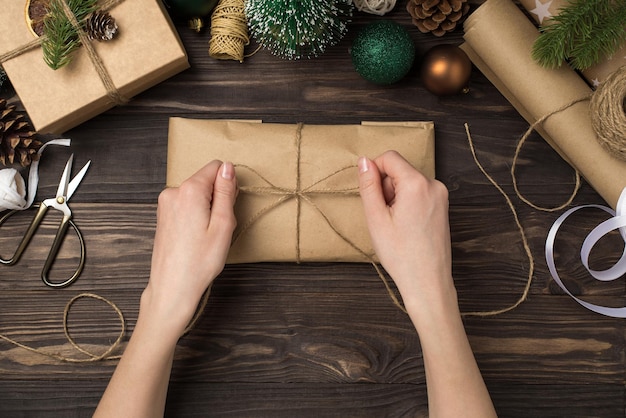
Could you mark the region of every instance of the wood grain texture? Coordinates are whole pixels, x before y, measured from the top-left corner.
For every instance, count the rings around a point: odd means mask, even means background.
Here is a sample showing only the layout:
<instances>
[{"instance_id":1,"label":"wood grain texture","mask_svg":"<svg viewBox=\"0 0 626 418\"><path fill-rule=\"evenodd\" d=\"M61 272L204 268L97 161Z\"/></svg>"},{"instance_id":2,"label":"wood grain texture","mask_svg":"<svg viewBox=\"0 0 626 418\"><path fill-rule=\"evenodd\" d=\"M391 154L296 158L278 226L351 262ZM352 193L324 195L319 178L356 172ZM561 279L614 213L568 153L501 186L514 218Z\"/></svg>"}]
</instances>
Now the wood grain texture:
<instances>
[{"instance_id":1,"label":"wood grain texture","mask_svg":"<svg viewBox=\"0 0 626 418\"><path fill-rule=\"evenodd\" d=\"M501 417L625 416L624 322L587 312L562 291L550 277L543 255L546 233L559 214L534 211L514 196L510 172L515 146L528 125L479 71L473 69L469 94L437 98L424 90L416 68L400 83L383 87L369 84L354 72L348 51L358 29L379 18L357 13L346 38L318 59L285 62L261 50L242 64L208 58L208 34L196 34L176 23L193 67L135 97L128 105L109 110L67 133L73 147L51 149L42 157L39 199L53 195L66 159L74 152L77 166L91 158L93 164L70 205L87 244L87 266L77 282L65 290L46 289L39 277L58 219L51 214L17 266L0 266L0 333L48 353L79 357L64 337L62 325L63 309L73 295L94 291L116 303L124 313L129 336L136 322L139 297L148 279L157 198L165 183L168 117L175 116L202 118L262 119L268 122L357 123L363 120L433 120L436 125L436 175L449 189L454 274L462 311L489 311L509 306L519 298L527 281L529 265L513 216L504 199L477 168L471 156L463 124L469 123L479 160L512 199L529 242L535 264L529 296L516 310L495 317L464 317L470 342ZM322 263L228 265L213 287L210 302L195 329L182 339L177 350L166 415L170 417L320 417L427 417L425 377L418 337L407 317L393 305L380 279L370 265ZM0 341L0 417L90 417L117 362L111 361L83 364L63 363ZM573 293L591 302L621 306L626 305L623 281L597 284L580 265L578 252L585 235L606 216L592 209L573 216L558 234L556 260L564 281ZM573 170L537 135L533 135L522 151L516 172L523 195L544 206L557 206L567 199L574 185ZM101 302L85 299L76 303L70 313L70 332L79 344L101 353L116 337L120 324L112 310ZM461 30L440 39L417 32L401 2L388 17L408 27L420 57L433 44L461 42ZM9 256L33 214L22 213L0 228L0 255ZM604 240L591 256L595 268L608 268L621 254L622 244L616 236ZM77 239L70 233L53 272L61 278L77 266ZM573 203L604 203L586 183ZM483 1L470 1L474 9Z\"/></svg>"}]
</instances>

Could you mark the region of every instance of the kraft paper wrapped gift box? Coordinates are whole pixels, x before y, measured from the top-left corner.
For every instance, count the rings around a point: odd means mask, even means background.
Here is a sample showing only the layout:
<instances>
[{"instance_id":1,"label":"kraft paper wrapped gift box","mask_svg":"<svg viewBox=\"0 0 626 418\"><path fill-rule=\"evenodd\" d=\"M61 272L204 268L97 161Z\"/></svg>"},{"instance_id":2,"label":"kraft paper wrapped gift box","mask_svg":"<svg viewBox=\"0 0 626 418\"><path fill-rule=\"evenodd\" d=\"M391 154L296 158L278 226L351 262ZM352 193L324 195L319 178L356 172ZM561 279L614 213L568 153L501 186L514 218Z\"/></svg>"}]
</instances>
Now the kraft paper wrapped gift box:
<instances>
[{"instance_id":1,"label":"kraft paper wrapped gift box","mask_svg":"<svg viewBox=\"0 0 626 418\"><path fill-rule=\"evenodd\" d=\"M16 56L2 61L3 66L12 83L34 126L41 133L61 133L115 106L96 69L83 45L76 51L70 64L55 71L44 64L41 46L37 46ZM113 5L109 12L115 19L119 27L118 36L109 42L92 42L93 47L100 58L115 87L123 97L129 98L189 67L185 50L160 0L125 0ZM27 0L0 0L0 57L22 47L36 38L27 23L26 14Z\"/></svg>"},{"instance_id":2,"label":"kraft paper wrapped gift box","mask_svg":"<svg viewBox=\"0 0 626 418\"><path fill-rule=\"evenodd\" d=\"M321 125L271 124L248 121L200 120L171 118L169 128L167 174L167 186L176 187L211 160L231 161L235 166L240 192L234 209L238 221L227 263L238 263L277 261L316 261L359 262L372 261L374 256L358 191L358 173L356 165L359 155L374 158L390 149L396 150L431 179L435 176L434 157L434 126L432 122L393 123L352 125Z\"/></svg>"}]
</instances>

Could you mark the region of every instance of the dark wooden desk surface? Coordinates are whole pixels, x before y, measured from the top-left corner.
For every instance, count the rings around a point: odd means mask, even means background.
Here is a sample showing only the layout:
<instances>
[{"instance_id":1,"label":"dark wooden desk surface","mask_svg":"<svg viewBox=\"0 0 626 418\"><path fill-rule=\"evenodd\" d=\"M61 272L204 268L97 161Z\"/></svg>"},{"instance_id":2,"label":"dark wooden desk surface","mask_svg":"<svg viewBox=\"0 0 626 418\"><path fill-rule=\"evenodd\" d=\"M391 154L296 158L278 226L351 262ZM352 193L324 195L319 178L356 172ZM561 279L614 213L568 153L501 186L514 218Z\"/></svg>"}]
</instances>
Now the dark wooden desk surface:
<instances>
[{"instance_id":1,"label":"dark wooden desk surface","mask_svg":"<svg viewBox=\"0 0 626 418\"><path fill-rule=\"evenodd\" d=\"M89 257L82 277L68 289L50 290L38 278L58 218L48 217L42 238L33 243L18 266L0 268L0 333L42 350L78 357L63 335L62 312L70 297L90 291L111 299L125 312L129 336L137 317L139 296L148 279L157 197L165 182L168 117L177 116L200 118L244 118L286 123L357 123L363 120L433 120L436 125L436 158L438 177L449 189L455 278L463 310L492 310L511 305L523 291L529 267L513 217L500 194L481 174L472 159L462 123L470 123L480 160L510 196L514 196L509 170L516 142L528 125L479 71L473 70L470 94L439 98L426 92L415 70L401 83L381 88L364 81L354 71L347 51L359 27L377 18L357 12L348 37L317 60L283 61L261 51L241 63L212 60L207 53L208 34L196 35L180 24L179 30L193 67L136 97L127 105L105 113L66 133L73 141L72 149L52 148L42 161L39 197L53 194L65 159L74 151L78 164L92 158L93 165L72 202L75 218L85 236ZM215 284L208 307L195 329L179 342L167 406L167 416L265 416L270 417L323 416L403 417L427 415L425 376L418 337L406 316L393 305L377 275L365 264L262 264L228 266ZM502 417L625 416L624 322L587 312L559 290L550 277L543 255L545 235L558 214L539 212L512 198L537 262L529 297L518 309L495 317L465 319L467 332L498 412ZM82 365L59 362L0 341L0 417L90 417L116 364L115 360ZM518 172L522 191L539 204L551 206L565 202L573 186L573 172L538 135L524 147ZM558 236L558 263L571 290L597 303L619 305L624 299L623 282L595 285L580 265L577 252L583 238L603 217L590 211L572 219ZM79 301L70 313L70 331L79 343L101 351L116 338L119 327L114 312L97 302ZM412 26L402 0L389 17L409 27L420 55L436 43L461 43L461 30L442 38L422 35ZM621 247L609 246L594 254L597 264L610 264ZM586 183L573 203L604 203ZM6 254L18 235L16 227L0 234L1 254ZM60 269L74 266L71 251L76 241L69 240Z\"/></svg>"}]
</instances>

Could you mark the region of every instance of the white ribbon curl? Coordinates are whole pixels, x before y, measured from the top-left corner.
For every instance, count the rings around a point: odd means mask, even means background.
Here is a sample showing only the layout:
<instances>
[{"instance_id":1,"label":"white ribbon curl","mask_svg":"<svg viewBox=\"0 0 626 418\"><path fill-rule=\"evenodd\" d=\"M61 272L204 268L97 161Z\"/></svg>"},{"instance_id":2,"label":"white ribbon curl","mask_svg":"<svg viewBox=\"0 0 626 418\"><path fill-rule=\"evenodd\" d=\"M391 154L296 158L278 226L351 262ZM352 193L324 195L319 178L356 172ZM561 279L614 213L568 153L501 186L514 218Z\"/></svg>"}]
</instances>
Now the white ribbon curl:
<instances>
[{"instance_id":1,"label":"white ribbon curl","mask_svg":"<svg viewBox=\"0 0 626 418\"><path fill-rule=\"evenodd\" d=\"M18 171L12 168L8 168L0 170L0 211L7 210L24 210L29 208L33 203L36 193L39 179L38 168L40 158L32 162L29 170L28 193L26 197L26 189L24 180ZM50 145L70 146L71 139L56 139L49 141L42 145L38 151L40 157L44 150Z\"/></svg>"},{"instance_id":2,"label":"white ribbon curl","mask_svg":"<svg viewBox=\"0 0 626 418\"><path fill-rule=\"evenodd\" d=\"M565 286L559 276L554 262L554 244L557 232L568 216L581 209L588 208L597 208L609 213L613 217L600 224L591 231L584 241L581 250L581 261L591 276L600 281L611 281L619 278L626 274L626 188L624 188L617 203L615 211L608 207L600 205L585 205L572 208L561 215L554 223L550 230L546 239L545 254L548 267L553 279L567 294L584 307L594 312L611 317L620 318L626 318L626 307L618 308L607 307L590 303L582 300L573 295ZM609 269L600 271L589 268L589 257L592 249L599 240L610 232L618 229L625 245L621 258Z\"/></svg>"}]
</instances>

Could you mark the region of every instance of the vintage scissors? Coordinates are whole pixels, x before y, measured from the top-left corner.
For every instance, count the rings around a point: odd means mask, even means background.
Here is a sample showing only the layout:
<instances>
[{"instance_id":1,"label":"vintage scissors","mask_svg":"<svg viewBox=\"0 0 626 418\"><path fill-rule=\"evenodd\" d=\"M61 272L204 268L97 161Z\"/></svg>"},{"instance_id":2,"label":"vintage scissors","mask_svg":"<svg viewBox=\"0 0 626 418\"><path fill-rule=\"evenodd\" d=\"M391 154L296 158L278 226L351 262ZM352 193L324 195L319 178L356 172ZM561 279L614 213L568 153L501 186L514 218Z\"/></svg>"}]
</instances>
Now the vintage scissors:
<instances>
[{"instance_id":1,"label":"vintage scissors","mask_svg":"<svg viewBox=\"0 0 626 418\"><path fill-rule=\"evenodd\" d=\"M45 215L49 208L62 212L63 216L50 250L41 273L41 277L44 283L49 286L55 288L63 288L73 283L78 277L83 269L85 261L85 246L83 237L78 228L72 220L72 213L67 203L74 193L89 168L91 161L87 162L75 177L70 181L71 172L73 160L72 154L67 162L60 181L56 195L56 197L43 200L39 205L39 209L32 221L12 258L7 260L0 258L0 264L12 265L16 264L43 220ZM51 268L56 258L69 226L72 226L78 236L80 244L80 259L78 267L71 277L64 281L60 282L51 282L48 277ZM14 210L9 212L0 219L0 225L4 224L5 221L17 211Z\"/></svg>"}]
</instances>

